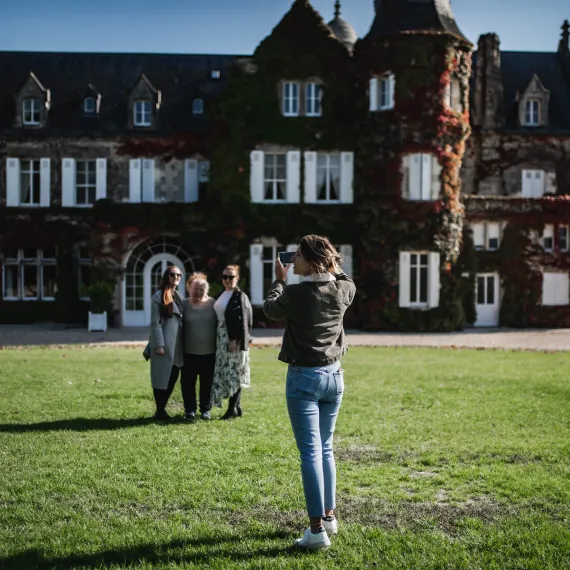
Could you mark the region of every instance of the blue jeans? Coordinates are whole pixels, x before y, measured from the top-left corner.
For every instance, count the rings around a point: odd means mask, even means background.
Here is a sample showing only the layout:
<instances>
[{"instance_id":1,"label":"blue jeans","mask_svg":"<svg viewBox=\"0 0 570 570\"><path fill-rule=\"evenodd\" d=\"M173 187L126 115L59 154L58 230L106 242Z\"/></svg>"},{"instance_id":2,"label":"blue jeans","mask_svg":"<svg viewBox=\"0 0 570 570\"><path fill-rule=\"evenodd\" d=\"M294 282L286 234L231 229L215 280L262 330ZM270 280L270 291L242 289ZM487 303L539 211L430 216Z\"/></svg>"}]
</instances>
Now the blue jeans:
<instances>
[{"instance_id":1,"label":"blue jeans","mask_svg":"<svg viewBox=\"0 0 570 570\"><path fill-rule=\"evenodd\" d=\"M302 476L306 503L309 517L321 517L325 515L325 509L335 509L336 479L336 469L333 451L333 435L337 416L340 408L344 387L343 372L340 367L340 362L336 362L328 366L314 367L302 367L290 365L287 373L286 390L287 405L292 428L300 454Z\"/></svg>"}]
</instances>

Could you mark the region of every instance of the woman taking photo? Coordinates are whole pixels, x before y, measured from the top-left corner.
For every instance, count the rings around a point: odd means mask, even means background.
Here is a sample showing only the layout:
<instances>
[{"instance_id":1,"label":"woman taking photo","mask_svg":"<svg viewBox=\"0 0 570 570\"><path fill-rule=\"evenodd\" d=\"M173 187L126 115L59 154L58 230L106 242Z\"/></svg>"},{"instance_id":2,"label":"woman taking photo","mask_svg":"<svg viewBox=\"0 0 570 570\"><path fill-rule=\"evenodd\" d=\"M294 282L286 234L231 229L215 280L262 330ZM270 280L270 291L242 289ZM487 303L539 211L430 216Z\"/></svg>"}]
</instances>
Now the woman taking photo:
<instances>
[{"instance_id":1,"label":"woman taking photo","mask_svg":"<svg viewBox=\"0 0 570 570\"><path fill-rule=\"evenodd\" d=\"M212 403L220 408L222 399L229 398L228 408L222 419L227 419L242 416L241 397L241 389L250 386L249 345L251 340L252 318L252 309L248 296L238 288L239 274L239 265L229 265L223 270L222 279L225 290L219 295L214 305L218 323L217 328L216 357L214 379L212 394Z\"/></svg>"},{"instance_id":2,"label":"woman taking photo","mask_svg":"<svg viewBox=\"0 0 570 570\"><path fill-rule=\"evenodd\" d=\"M286 383L286 397L289 416L301 459L301 471L310 525L302 538L296 541L297 546L310 549L318 549L330 546L329 534L337 534L337 522L334 514L336 494L336 469L333 451L333 435L344 389L343 373L339 360L347 351L343 326L343 315L354 299L355 287L353 282L340 268L342 258L327 238L314 235L308 235L302 238L292 262L294 274L304 277L300 283L286 286L285 281L290 266L284 267L278 258L275 264L275 280L268 293L264 305L265 315L274 320L286 320L286 325L279 360L289 364Z\"/></svg>"},{"instance_id":3,"label":"woman taking photo","mask_svg":"<svg viewBox=\"0 0 570 570\"><path fill-rule=\"evenodd\" d=\"M215 363L217 318L214 308L214 299L208 296L209 286L206 275L202 273L194 273L188 278L186 286L189 295L184 303L183 326L184 362L181 383L186 419L195 420L197 410L196 387L198 376L200 377L199 402L201 417L205 420L210 420L211 403L210 402Z\"/></svg>"},{"instance_id":4,"label":"woman taking photo","mask_svg":"<svg viewBox=\"0 0 570 570\"><path fill-rule=\"evenodd\" d=\"M182 275L180 269L175 266L169 266L162 277L159 291L154 294L151 300L150 342L149 340L150 354L151 382L154 393L156 408L155 419L166 420L170 418L165 408L178 378L183 362L183 354L181 336L181 331L183 308L183 301L177 290Z\"/></svg>"}]
</instances>

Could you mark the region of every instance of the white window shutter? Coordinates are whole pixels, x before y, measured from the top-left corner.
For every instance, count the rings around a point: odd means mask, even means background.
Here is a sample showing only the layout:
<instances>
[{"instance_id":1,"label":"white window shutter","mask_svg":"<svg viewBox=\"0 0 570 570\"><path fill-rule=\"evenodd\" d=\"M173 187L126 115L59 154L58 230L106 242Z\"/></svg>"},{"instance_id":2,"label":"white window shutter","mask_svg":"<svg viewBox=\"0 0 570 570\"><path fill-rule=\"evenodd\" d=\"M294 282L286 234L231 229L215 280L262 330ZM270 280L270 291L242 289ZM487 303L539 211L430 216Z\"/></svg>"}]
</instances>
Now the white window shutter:
<instances>
[{"instance_id":1,"label":"white window shutter","mask_svg":"<svg viewBox=\"0 0 570 570\"><path fill-rule=\"evenodd\" d=\"M431 175L432 169L432 155L423 153L422 155L421 180L421 200L431 200L432 179Z\"/></svg>"},{"instance_id":2,"label":"white window shutter","mask_svg":"<svg viewBox=\"0 0 570 570\"><path fill-rule=\"evenodd\" d=\"M289 203L300 203L300 187L301 165L301 151L288 151L286 158L286 201Z\"/></svg>"},{"instance_id":3,"label":"white window shutter","mask_svg":"<svg viewBox=\"0 0 570 570\"><path fill-rule=\"evenodd\" d=\"M473 233L473 237L474 247L478 249L485 249L485 223L475 223L470 226Z\"/></svg>"},{"instance_id":4,"label":"white window shutter","mask_svg":"<svg viewBox=\"0 0 570 570\"><path fill-rule=\"evenodd\" d=\"M142 159L131 159L129 162L129 203L140 203L142 198L141 193L141 187L142 177L141 173L142 167Z\"/></svg>"},{"instance_id":5,"label":"white window shutter","mask_svg":"<svg viewBox=\"0 0 570 570\"><path fill-rule=\"evenodd\" d=\"M96 200L105 199L107 196L107 158L100 158L96 160Z\"/></svg>"},{"instance_id":6,"label":"white window shutter","mask_svg":"<svg viewBox=\"0 0 570 570\"><path fill-rule=\"evenodd\" d=\"M556 304L555 278L555 274L551 273L543 273L542 300L542 306L552 306Z\"/></svg>"},{"instance_id":7,"label":"white window shutter","mask_svg":"<svg viewBox=\"0 0 570 570\"><path fill-rule=\"evenodd\" d=\"M251 202L255 203L264 202L264 181L265 177L264 156L263 151L252 151L250 155L250 160L251 164L250 169L250 180Z\"/></svg>"},{"instance_id":8,"label":"white window shutter","mask_svg":"<svg viewBox=\"0 0 570 570\"><path fill-rule=\"evenodd\" d=\"M184 201L187 203L191 203L198 202L199 198L199 165L198 160L192 159L186 159L184 164L185 168L184 170L185 174L184 183Z\"/></svg>"},{"instance_id":9,"label":"white window shutter","mask_svg":"<svg viewBox=\"0 0 570 570\"><path fill-rule=\"evenodd\" d=\"M545 186L545 172L541 170L535 170L533 178L533 197L537 198L541 198L544 194Z\"/></svg>"},{"instance_id":10,"label":"white window shutter","mask_svg":"<svg viewBox=\"0 0 570 570\"><path fill-rule=\"evenodd\" d=\"M317 203L317 153L313 151L307 151L304 153L305 183L305 191L304 202L310 204Z\"/></svg>"},{"instance_id":11,"label":"white window shutter","mask_svg":"<svg viewBox=\"0 0 570 570\"><path fill-rule=\"evenodd\" d=\"M406 308L410 306L410 252L400 252L399 257L399 307Z\"/></svg>"},{"instance_id":12,"label":"white window shutter","mask_svg":"<svg viewBox=\"0 0 570 570\"><path fill-rule=\"evenodd\" d=\"M50 207L51 185L51 160L48 158L42 158L40 161L40 207Z\"/></svg>"},{"instance_id":13,"label":"white window shutter","mask_svg":"<svg viewBox=\"0 0 570 570\"><path fill-rule=\"evenodd\" d=\"M533 170L522 170L522 187L521 189L522 193L522 197L526 197L528 198L533 197L534 192L533 189Z\"/></svg>"},{"instance_id":14,"label":"white window shutter","mask_svg":"<svg viewBox=\"0 0 570 570\"><path fill-rule=\"evenodd\" d=\"M438 200L441 195L441 185L442 187L441 177L442 167L439 161L437 156L433 155L432 157L431 174L431 200Z\"/></svg>"},{"instance_id":15,"label":"white window shutter","mask_svg":"<svg viewBox=\"0 0 570 570\"><path fill-rule=\"evenodd\" d=\"M250 300L252 305L258 306L263 305L264 300L263 283L263 261L262 257L263 253L263 246L259 244L250 245Z\"/></svg>"},{"instance_id":16,"label":"white window shutter","mask_svg":"<svg viewBox=\"0 0 570 570\"><path fill-rule=\"evenodd\" d=\"M396 79L394 74L390 74L389 79L389 108L394 108L395 104L395 97Z\"/></svg>"},{"instance_id":17,"label":"white window shutter","mask_svg":"<svg viewBox=\"0 0 570 570\"><path fill-rule=\"evenodd\" d=\"M436 252L430 252L428 255L428 304L430 308L436 308L439 306L440 288L440 254Z\"/></svg>"},{"instance_id":18,"label":"white window shutter","mask_svg":"<svg viewBox=\"0 0 570 570\"><path fill-rule=\"evenodd\" d=\"M18 207L20 204L20 160L17 158L6 158L6 207Z\"/></svg>"},{"instance_id":19,"label":"white window shutter","mask_svg":"<svg viewBox=\"0 0 570 570\"><path fill-rule=\"evenodd\" d=\"M354 200L353 186L354 172L354 152L341 152L341 173L340 196L341 203L348 204L352 204Z\"/></svg>"},{"instance_id":20,"label":"white window shutter","mask_svg":"<svg viewBox=\"0 0 570 570\"><path fill-rule=\"evenodd\" d=\"M76 204L76 163L75 159L69 158L62 158L62 194L61 203L63 207L74 207Z\"/></svg>"},{"instance_id":21,"label":"white window shutter","mask_svg":"<svg viewBox=\"0 0 570 570\"><path fill-rule=\"evenodd\" d=\"M410 161L409 190L409 200L417 200L421 199L421 179L422 169L421 167L422 155L416 153L409 156Z\"/></svg>"},{"instance_id":22,"label":"white window shutter","mask_svg":"<svg viewBox=\"0 0 570 570\"><path fill-rule=\"evenodd\" d=\"M402 158L402 196L405 200L410 198L410 155L404 155Z\"/></svg>"},{"instance_id":23,"label":"white window shutter","mask_svg":"<svg viewBox=\"0 0 570 570\"><path fill-rule=\"evenodd\" d=\"M378 78L374 77L370 79L369 85L370 105L370 111L378 111Z\"/></svg>"},{"instance_id":24,"label":"white window shutter","mask_svg":"<svg viewBox=\"0 0 570 570\"><path fill-rule=\"evenodd\" d=\"M557 184L556 177L556 173L554 172L547 172L546 175L546 182L545 193L552 194L556 194Z\"/></svg>"},{"instance_id":25,"label":"white window shutter","mask_svg":"<svg viewBox=\"0 0 570 570\"><path fill-rule=\"evenodd\" d=\"M300 283L301 276L294 274L293 269L293 265L291 265L288 271L286 283L289 285L296 284ZM299 244L288 244L286 250L286 251L291 252L296 252Z\"/></svg>"},{"instance_id":26,"label":"white window shutter","mask_svg":"<svg viewBox=\"0 0 570 570\"><path fill-rule=\"evenodd\" d=\"M345 244L339 247L339 252L343 259L342 266L343 271L350 277L353 278L353 249L352 245Z\"/></svg>"},{"instance_id":27,"label":"white window shutter","mask_svg":"<svg viewBox=\"0 0 570 570\"><path fill-rule=\"evenodd\" d=\"M155 202L155 163L154 159L142 159L142 202Z\"/></svg>"},{"instance_id":28,"label":"white window shutter","mask_svg":"<svg viewBox=\"0 0 570 570\"><path fill-rule=\"evenodd\" d=\"M570 304L570 286L569 277L568 273L561 273L557 275L556 292L556 305L562 306Z\"/></svg>"}]
</instances>

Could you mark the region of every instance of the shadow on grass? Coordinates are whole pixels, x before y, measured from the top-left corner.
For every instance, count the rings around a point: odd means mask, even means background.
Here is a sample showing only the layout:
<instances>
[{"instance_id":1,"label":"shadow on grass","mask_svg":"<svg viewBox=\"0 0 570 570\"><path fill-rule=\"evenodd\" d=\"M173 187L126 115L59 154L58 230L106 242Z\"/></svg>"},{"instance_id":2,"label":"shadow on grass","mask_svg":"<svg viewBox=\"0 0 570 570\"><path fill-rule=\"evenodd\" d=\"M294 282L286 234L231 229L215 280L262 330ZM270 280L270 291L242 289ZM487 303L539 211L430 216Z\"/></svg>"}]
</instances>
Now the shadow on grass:
<instances>
[{"instance_id":1,"label":"shadow on grass","mask_svg":"<svg viewBox=\"0 0 570 570\"><path fill-rule=\"evenodd\" d=\"M0 433L22 433L42 431L83 431L112 430L139 427L153 424L158 425L168 425L185 422L183 419L174 418L166 422L154 420L152 417L142 417L140 418L77 418L62 420L50 421L27 424L0 424Z\"/></svg>"},{"instance_id":2,"label":"shadow on grass","mask_svg":"<svg viewBox=\"0 0 570 570\"><path fill-rule=\"evenodd\" d=\"M112 550L90 554L82 554L59 557L48 557L41 549L31 549L12 556L0 558L0 569L19 570L85 568L104 568L114 565L123 565L129 567L135 564L154 564L164 563L175 564L208 562L217 559L229 559L235 562L260 558L275 558L285 554L293 554L299 551L290 546L282 547L240 548L238 544L245 539L270 540L290 538L288 533L280 531L254 536L249 534L245 537L241 535L200 538L185 540L178 540L163 544L147 544L125 549Z\"/></svg>"}]
</instances>

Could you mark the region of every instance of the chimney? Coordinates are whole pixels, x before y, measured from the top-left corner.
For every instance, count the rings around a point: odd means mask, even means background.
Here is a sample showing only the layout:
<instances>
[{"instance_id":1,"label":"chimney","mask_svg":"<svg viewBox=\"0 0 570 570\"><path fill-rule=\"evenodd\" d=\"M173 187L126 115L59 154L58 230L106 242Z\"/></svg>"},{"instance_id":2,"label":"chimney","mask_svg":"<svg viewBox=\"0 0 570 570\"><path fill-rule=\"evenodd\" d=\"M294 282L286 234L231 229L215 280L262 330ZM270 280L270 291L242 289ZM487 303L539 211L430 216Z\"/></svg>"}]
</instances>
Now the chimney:
<instances>
[{"instance_id":1,"label":"chimney","mask_svg":"<svg viewBox=\"0 0 570 570\"><path fill-rule=\"evenodd\" d=\"M374 12L377 13L380 7L381 1L382 0L374 0Z\"/></svg>"},{"instance_id":2,"label":"chimney","mask_svg":"<svg viewBox=\"0 0 570 570\"><path fill-rule=\"evenodd\" d=\"M570 24L568 20L565 20L561 28L562 30L561 38L559 43L558 52L561 53L566 53L566 54L570 53L570 47L569 43L570 35Z\"/></svg>"}]
</instances>

